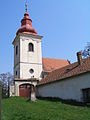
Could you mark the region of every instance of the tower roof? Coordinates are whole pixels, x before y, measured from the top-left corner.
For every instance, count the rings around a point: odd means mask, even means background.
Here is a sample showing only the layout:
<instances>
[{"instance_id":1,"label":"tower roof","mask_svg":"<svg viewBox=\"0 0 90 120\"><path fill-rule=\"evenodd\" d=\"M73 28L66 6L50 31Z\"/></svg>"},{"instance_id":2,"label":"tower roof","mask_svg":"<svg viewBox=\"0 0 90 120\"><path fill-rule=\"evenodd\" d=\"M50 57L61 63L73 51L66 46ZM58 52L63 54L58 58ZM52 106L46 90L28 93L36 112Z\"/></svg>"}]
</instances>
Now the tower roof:
<instances>
[{"instance_id":1,"label":"tower roof","mask_svg":"<svg viewBox=\"0 0 90 120\"><path fill-rule=\"evenodd\" d=\"M37 35L37 33L33 27L32 26L32 20L31 20L27 11L27 3L24 5L26 6L26 10L23 18L21 21L21 26L18 30L16 34L18 35L18 33L24 33L22 32L30 34Z\"/></svg>"}]
</instances>

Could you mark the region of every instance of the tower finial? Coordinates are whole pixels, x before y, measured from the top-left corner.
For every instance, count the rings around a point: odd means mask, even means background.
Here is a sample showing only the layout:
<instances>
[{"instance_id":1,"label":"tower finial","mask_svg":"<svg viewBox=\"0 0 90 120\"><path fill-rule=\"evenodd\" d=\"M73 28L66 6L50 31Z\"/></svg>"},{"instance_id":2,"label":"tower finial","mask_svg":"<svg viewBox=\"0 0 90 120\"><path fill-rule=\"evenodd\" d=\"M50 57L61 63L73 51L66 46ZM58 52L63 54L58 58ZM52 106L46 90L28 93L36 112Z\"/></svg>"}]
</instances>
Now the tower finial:
<instances>
[{"instance_id":1,"label":"tower finial","mask_svg":"<svg viewBox=\"0 0 90 120\"><path fill-rule=\"evenodd\" d=\"M25 4L26 10L27 13L27 0Z\"/></svg>"}]
</instances>

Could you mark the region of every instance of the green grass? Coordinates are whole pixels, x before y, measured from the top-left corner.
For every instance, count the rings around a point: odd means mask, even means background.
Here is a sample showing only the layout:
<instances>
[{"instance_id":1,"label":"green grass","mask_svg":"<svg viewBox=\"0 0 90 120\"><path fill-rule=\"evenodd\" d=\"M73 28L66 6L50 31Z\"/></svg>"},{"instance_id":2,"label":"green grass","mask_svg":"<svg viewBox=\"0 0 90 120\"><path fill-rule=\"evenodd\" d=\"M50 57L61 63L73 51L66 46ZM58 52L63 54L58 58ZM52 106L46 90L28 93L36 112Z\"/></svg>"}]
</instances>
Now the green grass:
<instances>
[{"instance_id":1,"label":"green grass","mask_svg":"<svg viewBox=\"0 0 90 120\"><path fill-rule=\"evenodd\" d=\"M90 108L88 107L77 106L71 105L66 104L59 101L55 102L55 101L50 102L52 101L42 100L38 100L35 102L27 102L27 100L23 98L17 97L13 97L8 99L3 99L2 102L2 120L90 120Z\"/></svg>"}]
</instances>

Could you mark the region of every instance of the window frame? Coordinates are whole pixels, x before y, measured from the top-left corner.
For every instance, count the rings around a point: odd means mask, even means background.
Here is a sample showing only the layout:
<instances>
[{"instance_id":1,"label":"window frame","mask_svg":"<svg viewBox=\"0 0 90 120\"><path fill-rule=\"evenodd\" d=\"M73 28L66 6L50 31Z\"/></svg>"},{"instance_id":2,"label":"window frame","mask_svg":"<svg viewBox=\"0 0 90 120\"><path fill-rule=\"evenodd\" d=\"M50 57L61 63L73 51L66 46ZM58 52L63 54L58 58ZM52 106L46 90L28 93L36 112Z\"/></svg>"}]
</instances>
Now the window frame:
<instances>
[{"instance_id":1,"label":"window frame","mask_svg":"<svg viewBox=\"0 0 90 120\"><path fill-rule=\"evenodd\" d=\"M16 69L15 75L17 76L17 72L18 73Z\"/></svg>"},{"instance_id":2,"label":"window frame","mask_svg":"<svg viewBox=\"0 0 90 120\"><path fill-rule=\"evenodd\" d=\"M34 52L34 44L30 42L28 45L28 51L30 52Z\"/></svg>"},{"instance_id":3,"label":"window frame","mask_svg":"<svg viewBox=\"0 0 90 120\"><path fill-rule=\"evenodd\" d=\"M16 55L18 55L18 46L16 46L16 50L15 51Z\"/></svg>"},{"instance_id":4,"label":"window frame","mask_svg":"<svg viewBox=\"0 0 90 120\"><path fill-rule=\"evenodd\" d=\"M90 103L90 88L85 88L87 89L82 89L83 97L83 101L86 103Z\"/></svg>"},{"instance_id":5,"label":"window frame","mask_svg":"<svg viewBox=\"0 0 90 120\"><path fill-rule=\"evenodd\" d=\"M30 74L34 74L34 69L30 68L32 69L29 70Z\"/></svg>"}]
</instances>

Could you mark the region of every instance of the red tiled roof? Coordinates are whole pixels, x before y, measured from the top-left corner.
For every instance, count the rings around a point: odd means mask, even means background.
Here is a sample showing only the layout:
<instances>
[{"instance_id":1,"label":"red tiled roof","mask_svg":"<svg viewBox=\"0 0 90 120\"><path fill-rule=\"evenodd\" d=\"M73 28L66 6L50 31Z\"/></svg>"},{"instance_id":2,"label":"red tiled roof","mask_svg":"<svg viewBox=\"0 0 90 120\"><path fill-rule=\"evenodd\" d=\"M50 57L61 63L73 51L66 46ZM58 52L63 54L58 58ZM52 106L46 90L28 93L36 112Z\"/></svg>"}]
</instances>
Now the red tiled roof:
<instances>
[{"instance_id":1,"label":"red tiled roof","mask_svg":"<svg viewBox=\"0 0 90 120\"><path fill-rule=\"evenodd\" d=\"M42 85L46 84L60 80L62 80L66 78L75 76L86 72L90 72L90 57L86 59L84 59L82 60L82 64L81 65L77 63L79 62L76 62L67 66L60 69L58 69L54 71L51 72L51 74L50 72L48 76L40 81L38 85Z\"/></svg>"},{"instance_id":2,"label":"red tiled roof","mask_svg":"<svg viewBox=\"0 0 90 120\"><path fill-rule=\"evenodd\" d=\"M67 60L60 59L50 58L42 58L43 66L44 71L47 72L52 72L52 71L63 67L69 65L69 61Z\"/></svg>"}]
</instances>

